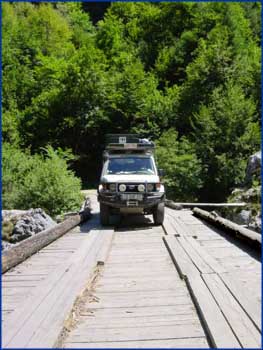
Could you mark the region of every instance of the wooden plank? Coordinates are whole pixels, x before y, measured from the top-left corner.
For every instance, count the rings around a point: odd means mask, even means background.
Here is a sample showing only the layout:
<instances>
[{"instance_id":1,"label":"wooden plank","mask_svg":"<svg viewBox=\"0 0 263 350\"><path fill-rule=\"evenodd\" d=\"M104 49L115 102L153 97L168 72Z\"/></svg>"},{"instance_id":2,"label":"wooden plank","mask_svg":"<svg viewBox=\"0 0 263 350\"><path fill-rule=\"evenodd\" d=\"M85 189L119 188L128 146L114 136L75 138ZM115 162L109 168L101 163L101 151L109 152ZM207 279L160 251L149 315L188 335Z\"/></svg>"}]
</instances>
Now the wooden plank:
<instances>
[{"instance_id":1,"label":"wooden plank","mask_svg":"<svg viewBox=\"0 0 263 350\"><path fill-rule=\"evenodd\" d=\"M157 269L149 272L145 270L140 273L139 270L129 270L128 274L122 273L110 273L106 272L102 274L103 278L103 285L109 285L111 284L116 285L120 285L124 284L129 281L140 284L152 283L150 284L159 283L165 283L167 282L177 284L181 283L181 279L175 272L173 266L173 270L167 265L167 270L163 275L161 270ZM102 285L102 281L98 281L98 285ZM166 268L164 265L164 269Z\"/></svg>"},{"instance_id":2,"label":"wooden plank","mask_svg":"<svg viewBox=\"0 0 263 350\"><path fill-rule=\"evenodd\" d=\"M163 239L166 245L172 259L174 263L181 278L184 279L188 276L192 275L197 273L197 271L189 257L186 253L185 251L178 241L174 236L164 236Z\"/></svg>"},{"instance_id":3,"label":"wooden plank","mask_svg":"<svg viewBox=\"0 0 263 350\"><path fill-rule=\"evenodd\" d=\"M175 296L173 292L173 295L164 297L160 296L155 298L154 297L142 299L131 298L124 298L117 300L112 299L114 298L103 298L103 301L97 301L97 299L91 301L89 305L93 310L100 308L110 308L129 307L127 308L144 306L153 307L158 306L188 304L192 302L189 295L183 295Z\"/></svg>"},{"instance_id":4,"label":"wooden plank","mask_svg":"<svg viewBox=\"0 0 263 350\"><path fill-rule=\"evenodd\" d=\"M129 317L116 317L111 319L111 316L105 317L96 317L82 316L80 320L80 327L97 328L118 328L130 326L140 326L138 325L144 326L145 324L150 325L164 325L168 324L173 325L177 324L178 322L187 323L195 322L196 323L201 323L196 313L192 311L187 313L181 313L166 315L155 315L150 317L143 315L141 317L135 316L130 315Z\"/></svg>"},{"instance_id":5,"label":"wooden plank","mask_svg":"<svg viewBox=\"0 0 263 350\"><path fill-rule=\"evenodd\" d=\"M211 269L213 271L217 273L221 273L226 272L225 268L215 259L202 247L201 246L194 238L190 237L185 237L185 238L197 253L201 259L203 259L206 263ZM205 272L203 271L202 271L203 273Z\"/></svg>"},{"instance_id":6,"label":"wooden plank","mask_svg":"<svg viewBox=\"0 0 263 350\"><path fill-rule=\"evenodd\" d=\"M204 282L200 276L200 273L194 265L189 257L180 245L177 238L168 236L165 236L164 240L176 266L181 276L186 280L187 284L195 303L195 305L198 309L209 336L214 347L225 348L227 347L240 348L240 345L232 331L229 325L226 321L222 313Z\"/></svg>"},{"instance_id":7,"label":"wooden plank","mask_svg":"<svg viewBox=\"0 0 263 350\"><path fill-rule=\"evenodd\" d=\"M25 295L30 293L31 292L32 292L31 288L24 287L26 288L13 289L15 288L3 288L2 291L2 296L7 295Z\"/></svg>"},{"instance_id":8,"label":"wooden plank","mask_svg":"<svg viewBox=\"0 0 263 350\"><path fill-rule=\"evenodd\" d=\"M97 341L104 342L129 341L134 341L151 339L152 340L156 339L179 338L183 338L200 337L204 336L203 329L198 325L187 325L165 326L161 326L153 327L145 325L144 327L131 328L111 329L96 329L85 330L80 333L76 329L71 335L68 341L72 342L80 340L83 342L93 342Z\"/></svg>"},{"instance_id":9,"label":"wooden plank","mask_svg":"<svg viewBox=\"0 0 263 350\"><path fill-rule=\"evenodd\" d=\"M123 254L114 254L114 251L109 258L109 262L120 261L118 260L124 261L122 260L127 259L127 262L132 261L138 261L147 259L151 259L151 261L158 261L163 260L167 258L167 254L165 254L165 251L153 252L155 251L151 252L148 251L144 253L143 251L139 252L133 251L132 250L129 252L123 252Z\"/></svg>"},{"instance_id":10,"label":"wooden plank","mask_svg":"<svg viewBox=\"0 0 263 350\"><path fill-rule=\"evenodd\" d=\"M226 240L222 238L220 238L216 240L202 239L203 238L196 240L200 245L206 249L208 248L211 249L209 248L233 247L233 244Z\"/></svg>"},{"instance_id":11,"label":"wooden plank","mask_svg":"<svg viewBox=\"0 0 263 350\"><path fill-rule=\"evenodd\" d=\"M163 256L163 255L159 257L154 257L149 256L141 257L135 258L137 257L129 257L131 256L126 257L125 262L133 264L142 263L150 263L154 261L155 264L165 262L169 262L169 256ZM123 266L124 260L119 257L113 257L115 256L107 258L109 259L106 261L111 264L122 264Z\"/></svg>"},{"instance_id":12,"label":"wooden plank","mask_svg":"<svg viewBox=\"0 0 263 350\"><path fill-rule=\"evenodd\" d=\"M162 242L160 242L157 248L148 247L144 249L138 249L130 247L126 249L118 249L118 250L113 248L111 251L111 255L114 255L116 258L117 256L120 257L127 256L128 254L133 257L136 256L160 256L165 255L166 251L165 247L163 245L162 247Z\"/></svg>"},{"instance_id":13,"label":"wooden plank","mask_svg":"<svg viewBox=\"0 0 263 350\"><path fill-rule=\"evenodd\" d=\"M142 237L135 236L136 234L125 236L125 235L120 238L119 236L116 236L114 240L114 244L113 248L120 245L120 246L129 244L133 247L139 246L137 247L139 247L145 244L159 243L161 240L161 239L163 232L162 233L162 234L153 235L149 234L148 236L146 235Z\"/></svg>"},{"instance_id":14,"label":"wooden plank","mask_svg":"<svg viewBox=\"0 0 263 350\"><path fill-rule=\"evenodd\" d=\"M96 291L94 294L99 302L107 302L111 300L113 298L117 300L118 301L123 301L127 300L128 302L133 301L142 301L147 299L164 298L174 296L174 293L175 289L173 288L171 289L162 289L146 291L145 290L134 292L111 292L100 290L100 291L96 289ZM183 296L188 295L188 292L186 286L179 286L181 287L176 289L176 297L180 297Z\"/></svg>"},{"instance_id":15,"label":"wooden plank","mask_svg":"<svg viewBox=\"0 0 263 350\"><path fill-rule=\"evenodd\" d=\"M152 239L147 241L142 244L137 242L138 243L132 243L129 241L128 241L125 243L119 243L121 242L116 243L116 240L113 241L112 246L112 250L121 251L124 249L130 249L128 248L139 250L143 250L147 248L158 248L160 247L161 237L159 237L158 240L156 240L152 241Z\"/></svg>"},{"instance_id":16,"label":"wooden plank","mask_svg":"<svg viewBox=\"0 0 263 350\"><path fill-rule=\"evenodd\" d=\"M87 323L86 317L82 317L81 322L86 322L78 327L78 334L85 333L86 331L103 329L106 330L112 329L133 328L143 327L146 325L149 327L170 326L195 325L200 326L200 321L198 317L194 317L191 313L190 315L181 315L170 317L156 317L155 319L151 318L152 319L144 318L135 318L117 319L111 320L110 318L103 322L99 319L89 319Z\"/></svg>"},{"instance_id":17,"label":"wooden plank","mask_svg":"<svg viewBox=\"0 0 263 350\"><path fill-rule=\"evenodd\" d=\"M191 338L180 338L148 340L137 341L107 342L92 342L87 343L83 342L67 342L65 345L66 348L70 348L89 349L99 348L112 349L117 348L121 349L126 348L131 348L135 349L140 348L158 348L162 349L169 348L167 349L182 348L209 348L205 337L193 337Z\"/></svg>"},{"instance_id":18,"label":"wooden plank","mask_svg":"<svg viewBox=\"0 0 263 350\"><path fill-rule=\"evenodd\" d=\"M4 275L3 277L2 275L2 281L3 285L7 284L10 282L20 282L18 283L25 281L30 281L37 282L43 279L47 275L14 275L8 276Z\"/></svg>"},{"instance_id":19,"label":"wooden plank","mask_svg":"<svg viewBox=\"0 0 263 350\"><path fill-rule=\"evenodd\" d=\"M25 287L29 288L33 288L39 284L40 282L41 281L36 282L30 281L19 281L13 282L15 281L11 281L9 282L5 282L5 287L14 288L25 288Z\"/></svg>"},{"instance_id":20,"label":"wooden plank","mask_svg":"<svg viewBox=\"0 0 263 350\"><path fill-rule=\"evenodd\" d=\"M199 311L201 318L212 343L213 347L220 348L241 348L241 346L229 325L223 315L218 305L215 301L209 290L202 279L200 275L191 275L188 277L187 275L187 283L192 296L194 298L195 304Z\"/></svg>"},{"instance_id":21,"label":"wooden plank","mask_svg":"<svg viewBox=\"0 0 263 350\"><path fill-rule=\"evenodd\" d=\"M171 220L171 217L169 215L165 215L164 221L163 223L163 227L165 231L166 234L169 235L177 235L178 233L175 226L173 224Z\"/></svg>"},{"instance_id":22,"label":"wooden plank","mask_svg":"<svg viewBox=\"0 0 263 350\"><path fill-rule=\"evenodd\" d=\"M149 279L142 278L140 277L139 279L135 277L133 278L129 277L123 278L113 278L105 280L99 281L97 283L98 288L102 288L102 287L110 289L121 288L138 288L141 286L147 286L150 288L157 285L158 285L160 289L163 286L167 286L168 282L172 287L172 285L177 286L182 286L182 282L181 280L164 278L163 276L159 276L161 277L157 279L153 282L153 278Z\"/></svg>"},{"instance_id":23,"label":"wooden plank","mask_svg":"<svg viewBox=\"0 0 263 350\"><path fill-rule=\"evenodd\" d=\"M148 269L148 271L163 268L164 272L166 268L174 266L173 265L172 261L166 260L161 262L157 262L154 260L150 260L152 261L143 262L145 261L137 262L128 262L124 264L123 262L117 262L109 263L109 261L107 261L107 268L109 268L113 271L121 270L124 266L128 268L126 269L132 270L137 269L137 271L140 270L144 270Z\"/></svg>"},{"instance_id":24,"label":"wooden plank","mask_svg":"<svg viewBox=\"0 0 263 350\"><path fill-rule=\"evenodd\" d=\"M238 256L234 257L218 257L217 260L220 263L225 267L228 272L235 268L258 269L256 268L261 265L260 264L260 263L254 259L249 256Z\"/></svg>"},{"instance_id":25,"label":"wooden plank","mask_svg":"<svg viewBox=\"0 0 263 350\"><path fill-rule=\"evenodd\" d=\"M152 269L143 267L139 268L142 266L137 267L133 267L127 268L121 266L118 268L112 268L108 269L108 268L104 271L103 272L103 276L109 278L123 277L127 277L128 276L133 278L138 276L139 275L146 279L151 280L155 277L156 280L158 280L157 275L161 275L162 277L166 277L171 280L177 280L181 279L179 277L175 275L171 277L171 272L174 272L174 266L169 264L169 265L164 264L163 266L158 266Z\"/></svg>"},{"instance_id":26,"label":"wooden plank","mask_svg":"<svg viewBox=\"0 0 263 350\"><path fill-rule=\"evenodd\" d=\"M212 255L217 256L221 258L234 257L243 257L245 256L251 259L250 255L246 252L237 246L232 245L231 247L213 247L215 248L210 247L209 250L209 251Z\"/></svg>"},{"instance_id":27,"label":"wooden plank","mask_svg":"<svg viewBox=\"0 0 263 350\"><path fill-rule=\"evenodd\" d=\"M104 239L111 229L105 229L97 232L97 240L89 248L85 255L83 260L78 260L71 272L59 284L58 288L50 294L48 299L50 307L49 312L46 312L46 305L44 302L38 312L42 317L41 326L37 327L33 335L27 343L27 347L32 348L39 347L43 347L43 343L48 348L53 347L57 339L59 332L61 331L66 317L72 309L74 302L86 285L90 278L97 264L97 256L103 244ZM30 330L34 324L35 326L35 321L32 317L31 324L27 324ZM51 306L53 302L53 307Z\"/></svg>"},{"instance_id":28,"label":"wooden plank","mask_svg":"<svg viewBox=\"0 0 263 350\"><path fill-rule=\"evenodd\" d=\"M89 316L88 320L95 317L101 319L115 319L135 317L145 317L149 318L159 316L166 316L182 314L187 314L192 313L195 317L196 311L193 303L186 303L188 304L167 305L161 306L157 306L153 308L145 306L137 307L126 307L98 309L92 309L89 304L81 310L80 314L85 316Z\"/></svg>"},{"instance_id":29,"label":"wooden plank","mask_svg":"<svg viewBox=\"0 0 263 350\"><path fill-rule=\"evenodd\" d=\"M103 245L97 257L97 263L100 265L104 265L106 260L107 260L112 243L114 236L114 232L112 229L110 232L109 230L105 236L104 240Z\"/></svg>"},{"instance_id":30,"label":"wooden plank","mask_svg":"<svg viewBox=\"0 0 263 350\"><path fill-rule=\"evenodd\" d=\"M67 261L52 273L48 278L38 285L34 292L34 295L27 301L15 312L10 315L10 319L8 319L3 330L3 347L10 347L14 346L25 347L27 342L38 327L44 317L53 310L54 312L54 304L52 304L50 298L57 298L56 293L61 293L61 286L67 291L72 277L80 267L79 264L82 264L85 257L91 248L98 240L100 232L95 230L94 233L87 236L86 242L77 250L70 260ZM65 315L61 312L61 318ZM64 287L63 281L67 284Z\"/></svg>"},{"instance_id":31,"label":"wooden plank","mask_svg":"<svg viewBox=\"0 0 263 350\"><path fill-rule=\"evenodd\" d=\"M194 264L200 272L201 273L212 273L213 271L212 269L206 262L203 258L202 255L200 256L189 242L189 241L185 239L188 237L178 237L177 239L178 241L184 249Z\"/></svg>"},{"instance_id":32,"label":"wooden plank","mask_svg":"<svg viewBox=\"0 0 263 350\"><path fill-rule=\"evenodd\" d=\"M261 342L261 336L260 332L256 329L254 325L228 290L218 275L212 274L202 276L212 294L220 308L222 312L225 316L239 341L243 348L260 348Z\"/></svg>"},{"instance_id":33,"label":"wooden plank","mask_svg":"<svg viewBox=\"0 0 263 350\"><path fill-rule=\"evenodd\" d=\"M246 295L244 290L242 284L233 278L229 278L228 274L226 273L224 274L220 274L220 277L227 287L249 317L260 332L261 332L261 309L255 299L254 297L250 298Z\"/></svg>"},{"instance_id":34,"label":"wooden plank","mask_svg":"<svg viewBox=\"0 0 263 350\"><path fill-rule=\"evenodd\" d=\"M144 292L159 290L157 291L168 290L172 290L175 292L179 289L178 284L176 281L167 280L167 281L161 283L158 280L154 281L149 280L149 282L140 282L142 283L135 282L131 284L129 284L125 283L116 285L116 284L109 285L101 283L97 284L96 289L99 293L101 291L110 293L121 292L135 292L146 291Z\"/></svg>"}]
</instances>

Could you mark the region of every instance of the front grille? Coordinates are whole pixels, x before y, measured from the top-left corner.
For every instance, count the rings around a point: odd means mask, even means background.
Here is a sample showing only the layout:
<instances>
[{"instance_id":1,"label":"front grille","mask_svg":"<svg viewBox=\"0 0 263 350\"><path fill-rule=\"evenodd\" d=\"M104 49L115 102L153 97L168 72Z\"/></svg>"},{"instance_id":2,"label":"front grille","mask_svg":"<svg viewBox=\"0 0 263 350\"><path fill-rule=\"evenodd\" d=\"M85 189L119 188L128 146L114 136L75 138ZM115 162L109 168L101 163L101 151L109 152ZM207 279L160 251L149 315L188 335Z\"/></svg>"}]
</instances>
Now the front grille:
<instances>
[{"instance_id":1,"label":"front grille","mask_svg":"<svg viewBox=\"0 0 263 350\"><path fill-rule=\"evenodd\" d=\"M140 192L139 192L138 188L139 184L130 184L124 183L126 186L126 190L123 192L122 193L132 192L133 193L142 193Z\"/></svg>"},{"instance_id":2,"label":"front grille","mask_svg":"<svg viewBox=\"0 0 263 350\"><path fill-rule=\"evenodd\" d=\"M143 183L145 182L135 183L125 183L123 182L118 184L118 191L122 192L120 193L145 193L139 191L138 188L139 185L142 184L146 186L146 191L144 192L147 192L147 184ZM126 190L123 192L120 191L119 188L119 187L121 184L125 184L126 186ZM156 192L156 184L152 184L153 186L153 190L148 192Z\"/></svg>"}]
</instances>

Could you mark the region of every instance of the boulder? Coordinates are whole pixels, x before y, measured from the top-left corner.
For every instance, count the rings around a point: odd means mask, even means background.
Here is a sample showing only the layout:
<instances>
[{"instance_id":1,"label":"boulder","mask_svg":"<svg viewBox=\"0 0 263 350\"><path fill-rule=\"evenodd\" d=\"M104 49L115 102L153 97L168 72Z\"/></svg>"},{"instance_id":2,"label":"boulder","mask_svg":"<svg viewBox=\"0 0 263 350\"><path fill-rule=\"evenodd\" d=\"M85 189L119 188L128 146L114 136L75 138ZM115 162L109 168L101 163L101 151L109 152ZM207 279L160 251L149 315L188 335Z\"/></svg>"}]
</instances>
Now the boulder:
<instances>
[{"instance_id":1,"label":"boulder","mask_svg":"<svg viewBox=\"0 0 263 350\"><path fill-rule=\"evenodd\" d=\"M251 229L259 233L261 233L262 229L262 223L261 214L259 213L255 216L253 216L251 221L248 226L249 228L250 229Z\"/></svg>"},{"instance_id":2,"label":"boulder","mask_svg":"<svg viewBox=\"0 0 263 350\"><path fill-rule=\"evenodd\" d=\"M27 210L2 210L2 221L8 221L13 220L17 221L20 217L27 213Z\"/></svg>"},{"instance_id":3,"label":"boulder","mask_svg":"<svg viewBox=\"0 0 263 350\"><path fill-rule=\"evenodd\" d=\"M246 182L251 182L254 175L259 176L260 176L261 164L261 151L259 151L254 154L250 156L247 164L246 173Z\"/></svg>"},{"instance_id":4,"label":"boulder","mask_svg":"<svg viewBox=\"0 0 263 350\"><path fill-rule=\"evenodd\" d=\"M56 222L40 208L35 209L31 209L26 212L21 218L19 218L14 227L11 237L10 241L14 243L18 242L22 240L38 233L55 225L56 225Z\"/></svg>"},{"instance_id":5,"label":"boulder","mask_svg":"<svg viewBox=\"0 0 263 350\"><path fill-rule=\"evenodd\" d=\"M248 226L250 222L251 218L252 215L250 210L245 210L243 209L238 213L234 215L233 220L236 223L240 225L244 225Z\"/></svg>"},{"instance_id":6,"label":"boulder","mask_svg":"<svg viewBox=\"0 0 263 350\"><path fill-rule=\"evenodd\" d=\"M2 240L2 252L3 250L7 250L11 247L15 245L13 244L12 244L4 240Z\"/></svg>"}]
</instances>

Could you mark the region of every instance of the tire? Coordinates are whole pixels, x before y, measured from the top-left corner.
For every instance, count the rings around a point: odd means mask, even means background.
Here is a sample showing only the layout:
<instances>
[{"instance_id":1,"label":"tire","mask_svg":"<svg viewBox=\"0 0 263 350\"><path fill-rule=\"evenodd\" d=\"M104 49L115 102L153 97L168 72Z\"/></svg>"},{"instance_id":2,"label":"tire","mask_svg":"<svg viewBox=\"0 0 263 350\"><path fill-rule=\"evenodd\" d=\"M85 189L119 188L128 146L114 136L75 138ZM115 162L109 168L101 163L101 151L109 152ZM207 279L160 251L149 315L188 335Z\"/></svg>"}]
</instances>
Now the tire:
<instances>
[{"instance_id":1,"label":"tire","mask_svg":"<svg viewBox=\"0 0 263 350\"><path fill-rule=\"evenodd\" d=\"M102 203L100 203L100 221L101 225L105 226L108 225L109 225L110 214L109 213L109 207L106 205Z\"/></svg>"},{"instance_id":2,"label":"tire","mask_svg":"<svg viewBox=\"0 0 263 350\"><path fill-rule=\"evenodd\" d=\"M164 203L159 203L154 209L153 213L153 217L155 225L162 225L162 224L164 220Z\"/></svg>"}]
</instances>

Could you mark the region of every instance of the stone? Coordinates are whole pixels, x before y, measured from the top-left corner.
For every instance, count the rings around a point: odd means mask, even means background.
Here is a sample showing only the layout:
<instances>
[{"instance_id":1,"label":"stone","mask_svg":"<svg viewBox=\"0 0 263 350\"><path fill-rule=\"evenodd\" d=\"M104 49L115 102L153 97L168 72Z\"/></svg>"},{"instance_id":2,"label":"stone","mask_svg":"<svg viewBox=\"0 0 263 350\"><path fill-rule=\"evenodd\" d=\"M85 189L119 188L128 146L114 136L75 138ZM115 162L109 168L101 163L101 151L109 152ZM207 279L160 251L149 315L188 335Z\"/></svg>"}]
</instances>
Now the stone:
<instances>
[{"instance_id":1,"label":"stone","mask_svg":"<svg viewBox=\"0 0 263 350\"><path fill-rule=\"evenodd\" d=\"M56 223L51 217L44 212L40 207L36 209L31 209L24 214L16 223L13 230L11 238L11 242L18 242L24 239L32 236L55 225Z\"/></svg>"},{"instance_id":2,"label":"stone","mask_svg":"<svg viewBox=\"0 0 263 350\"><path fill-rule=\"evenodd\" d=\"M260 176L261 164L261 151L259 151L254 154L250 156L247 164L246 173L246 182L251 182L254 175L259 176Z\"/></svg>"},{"instance_id":3,"label":"stone","mask_svg":"<svg viewBox=\"0 0 263 350\"><path fill-rule=\"evenodd\" d=\"M243 209L238 213L234 215L234 222L240 225L249 225L251 218L251 211L249 210L245 210Z\"/></svg>"},{"instance_id":4,"label":"stone","mask_svg":"<svg viewBox=\"0 0 263 350\"><path fill-rule=\"evenodd\" d=\"M13 246L15 245L13 244L12 244L4 240L2 240L2 251L5 250L7 250Z\"/></svg>"},{"instance_id":5,"label":"stone","mask_svg":"<svg viewBox=\"0 0 263 350\"><path fill-rule=\"evenodd\" d=\"M259 233L263 232L262 231L262 222L261 215L259 212L256 216L252 217L252 219L248 226L248 228L253 230Z\"/></svg>"},{"instance_id":6,"label":"stone","mask_svg":"<svg viewBox=\"0 0 263 350\"><path fill-rule=\"evenodd\" d=\"M2 221L6 221L13 220L17 221L20 217L27 213L27 210L2 210Z\"/></svg>"}]
</instances>

